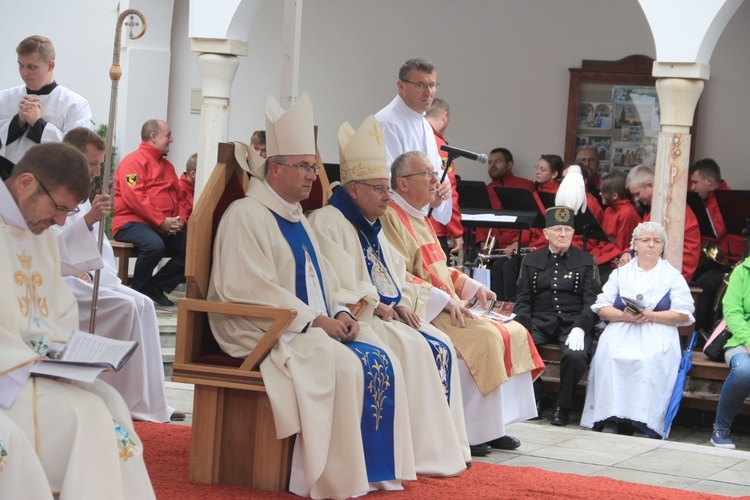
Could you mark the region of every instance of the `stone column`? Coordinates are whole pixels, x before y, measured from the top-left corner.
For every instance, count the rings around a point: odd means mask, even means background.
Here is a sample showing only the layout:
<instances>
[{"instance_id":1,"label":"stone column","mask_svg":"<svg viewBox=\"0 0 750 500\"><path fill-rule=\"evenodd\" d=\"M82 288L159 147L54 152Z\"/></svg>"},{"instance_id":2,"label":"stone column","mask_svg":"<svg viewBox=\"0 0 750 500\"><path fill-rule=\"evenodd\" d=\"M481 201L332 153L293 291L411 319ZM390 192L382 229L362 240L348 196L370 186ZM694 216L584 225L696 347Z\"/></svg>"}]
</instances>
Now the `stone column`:
<instances>
[{"instance_id":1,"label":"stone column","mask_svg":"<svg viewBox=\"0 0 750 500\"><path fill-rule=\"evenodd\" d=\"M703 77L708 78L706 65L687 65L694 71L689 71L682 65L681 71L675 71L675 64L665 64L666 68L657 62L654 67L654 76L680 73L694 75L700 78L678 78L674 77L658 78L656 85L660 103L661 119L661 131L659 135L655 172L654 193L652 203L651 220L659 222L666 228L669 244L665 257L675 268L682 269L685 213L691 140L690 129L692 124L697 103L704 86Z\"/></svg>"},{"instance_id":2,"label":"stone column","mask_svg":"<svg viewBox=\"0 0 750 500\"><path fill-rule=\"evenodd\" d=\"M239 62L238 57L234 55L211 53L201 53L198 57L198 65L202 80L202 97L199 153L196 173L195 200L197 200L207 182L216 163L219 142L226 142L228 137L229 121L229 100L231 92L231 87Z\"/></svg>"}]
</instances>

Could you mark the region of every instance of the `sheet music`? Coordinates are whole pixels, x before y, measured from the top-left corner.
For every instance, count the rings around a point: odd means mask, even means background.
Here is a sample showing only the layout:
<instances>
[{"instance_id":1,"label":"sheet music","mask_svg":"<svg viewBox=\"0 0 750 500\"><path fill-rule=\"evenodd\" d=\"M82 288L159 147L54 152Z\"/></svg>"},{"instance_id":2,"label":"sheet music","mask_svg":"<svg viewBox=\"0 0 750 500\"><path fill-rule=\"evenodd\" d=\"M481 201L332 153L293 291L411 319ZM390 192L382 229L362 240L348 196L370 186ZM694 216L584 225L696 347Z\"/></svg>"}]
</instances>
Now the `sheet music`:
<instances>
[{"instance_id":1,"label":"sheet music","mask_svg":"<svg viewBox=\"0 0 750 500\"><path fill-rule=\"evenodd\" d=\"M489 213L481 213L479 214L462 214L462 221L495 222L513 223L517 221L517 216L500 215Z\"/></svg>"}]
</instances>

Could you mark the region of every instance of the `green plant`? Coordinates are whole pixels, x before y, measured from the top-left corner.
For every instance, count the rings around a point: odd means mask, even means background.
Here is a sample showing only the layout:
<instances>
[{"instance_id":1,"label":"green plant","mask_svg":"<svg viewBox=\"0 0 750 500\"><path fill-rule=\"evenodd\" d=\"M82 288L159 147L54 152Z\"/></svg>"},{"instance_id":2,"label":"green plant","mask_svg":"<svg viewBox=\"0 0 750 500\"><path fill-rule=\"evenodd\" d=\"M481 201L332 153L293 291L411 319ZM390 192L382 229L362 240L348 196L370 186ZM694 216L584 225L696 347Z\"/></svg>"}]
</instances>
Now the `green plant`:
<instances>
[{"instance_id":1,"label":"green plant","mask_svg":"<svg viewBox=\"0 0 750 500\"><path fill-rule=\"evenodd\" d=\"M92 201L96 194L102 194L102 186L104 175L104 170L105 164L102 164L102 173L103 174L91 180L90 198ZM113 144L111 151L111 160L109 180L108 193L113 197L113 180L116 163L116 148ZM111 239L113 236L111 230L112 213L107 215L105 222L105 232L107 237ZM105 124L101 124L96 128L95 132L106 141L108 132L108 126Z\"/></svg>"}]
</instances>

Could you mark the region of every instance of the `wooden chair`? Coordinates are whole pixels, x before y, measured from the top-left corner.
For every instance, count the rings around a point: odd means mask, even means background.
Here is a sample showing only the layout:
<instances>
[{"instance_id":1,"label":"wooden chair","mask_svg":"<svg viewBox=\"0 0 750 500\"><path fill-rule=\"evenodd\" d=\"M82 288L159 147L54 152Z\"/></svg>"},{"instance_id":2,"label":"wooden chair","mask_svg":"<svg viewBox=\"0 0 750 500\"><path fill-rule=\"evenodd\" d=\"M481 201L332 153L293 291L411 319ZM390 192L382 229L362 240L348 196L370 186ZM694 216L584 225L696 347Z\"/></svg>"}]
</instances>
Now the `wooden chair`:
<instances>
[{"instance_id":1,"label":"wooden chair","mask_svg":"<svg viewBox=\"0 0 750 500\"><path fill-rule=\"evenodd\" d=\"M294 438L277 440L271 407L259 369L259 365L297 314L294 310L234 303L220 303L206 300L211 267L214 238L220 218L231 202L243 196L248 184L248 177L235 160L233 144L220 144L217 164L189 219L185 274L187 282L186 298L179 301L178 310L177 341L172 381L195 384L193 426L189 477L191 481L248 485L263 490L286 491L288 486ZM233 358L221 352L210 330L207 318L209 312L274 320L259 344L245 360Z\"/></svg>"},{"instance_id":2,"label":"wooden chair","mask_svg":"<svg viewBox=\"0 0 750 500\"><path fill-rule=\"evenodd\" d=\"M139 252L134 247L131 243L121 242L113 240L110 240L114 255L117 261L118 271L118 275L123 285L128 286L129 284L129 258L137 258Z\"/></svg>"}]
</instances>

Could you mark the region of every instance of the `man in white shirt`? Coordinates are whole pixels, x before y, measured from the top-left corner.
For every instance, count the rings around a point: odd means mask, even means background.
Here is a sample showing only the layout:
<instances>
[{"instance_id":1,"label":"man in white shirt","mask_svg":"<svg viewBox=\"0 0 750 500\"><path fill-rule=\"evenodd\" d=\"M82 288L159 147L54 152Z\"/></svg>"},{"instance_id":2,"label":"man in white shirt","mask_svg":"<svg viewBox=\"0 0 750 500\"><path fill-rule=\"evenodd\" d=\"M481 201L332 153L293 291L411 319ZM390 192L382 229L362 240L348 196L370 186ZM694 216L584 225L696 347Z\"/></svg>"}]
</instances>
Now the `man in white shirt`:
<instances>
[{"instance_id":1,"label":"man in white shirt","mask_svg":"<svg viewBox=\"0 0 750 500\"><path fill-rule=\"evenodd\" d=\"M412 151L421 151L427 155L439 178L442 174L443 164L431 126L424 116L431 106L438 86L435 65L425 58L411 58L400 67L397 83L398 94L389 104L375 114L375 117L382 127L385 138L387 160L389 165L401 154ZM446 225L450 220L452 213L451 187L449 179L440 184L433 202L429 203L433 210L432 215L436 221Z\"/></svg>"},{"instance_id":2,"label":"man in white shirt","mask_svg":"<svg viewBox=\"0 0 750 500\"><path fill-rule=\"evenodd\" d=\"M55 67L55 51L51 41L43 36L30 36L21 41L17 48L19 73L24 81L23 85L0 91L0 155L4 156L15 164L30 147L43 142L60 142L67 131L79 126L91 128L91 113L88 102L81 96L58 84L54 79L53 71Z\"/></svg>"}]
</instances>

